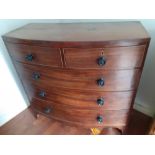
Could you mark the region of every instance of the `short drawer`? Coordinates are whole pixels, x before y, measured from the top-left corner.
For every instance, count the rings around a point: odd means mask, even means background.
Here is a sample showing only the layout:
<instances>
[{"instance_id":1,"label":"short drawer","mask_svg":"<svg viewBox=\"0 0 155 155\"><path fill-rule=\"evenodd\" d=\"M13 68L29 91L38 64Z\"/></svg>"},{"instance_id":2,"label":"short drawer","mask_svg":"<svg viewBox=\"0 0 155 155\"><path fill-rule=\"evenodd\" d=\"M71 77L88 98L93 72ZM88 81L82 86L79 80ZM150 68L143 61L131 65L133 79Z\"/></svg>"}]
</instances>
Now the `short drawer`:
<instances>
[{"instance_id":1,"label":"short drawer","mask_svg":"<svg viewBox=\"0 0 155 155\"><path fill-rule=\"evenodd\" d=\"M100 111L79 109L75 108L64 107L59 105L52 106L49 102L42 101L37 99L34 99L32 102L32 107L39 112L46 115L46 116L54 118L61 121L65 121L70 123L89 127L104 126L122 126L126 124L128 114L129 110L111 110L107 111L103 110Z\"/></svg>"},{"instance_id":2,"label":"short drawer","mask_svg":"<svg viewBox=\"0 0 155 155\"><path fill-rule=\"evenodd\" d=\"M11 56L17 61L30 64L34 64L47 66L58 67L62 67L62 63L61 58L60 49L56 48L45 47L37 46L33 46L21 44L17 44L7 43L8 50Z\"/></svg>"},{"instance_id":3,"label":"short drawer","mask_svg":"<svg viewBox=\"0 0 155 155\"><path fill-rule=\"evenodd\" d=\"M64 55L65 59L66 67L71 68L75 68L86 69L84 68L91 69L93 68L98 69L102 68L105 69L128 69L141 67L143 60L146 45L141 45L141 46L121 47L106 48L90 49L69 48L64 49Z\"/></svg>"},{"instance_id":4,"label":"short drawer","mask_svg":"<svg viewBox=\"0 0 155 155\"><path fill-rule=\"evenodd\" d=\"M105 92L89 91L65 89L59 89L47 86L41 85L38 83L31 83L24 81L23 83L30 100L31 102L33 99L34 98L38 98L42 100L50 102L53 105L57 104L57 105L61 106L65 105L66 106L73 107L81 109L88 109L101 110L99 109L108 110L114 110L129 109L131 105L132 99L134 95L134 91L116 92Z\"/></svg>"},{"instance_id":5,"label":"short drawer","mask_svg":"<svg viewBox=\"0 0 155 155\"><path fill-rule=\"evenodd\" d=\"M141 71L139 69L129 70L118 70L114 71L104 70L85 71L77 70L76 71L60 69L53 69L45 67L41 67L23 64L16 63L16 68L18 72L21 77L21 79L25 80L29 82L31 81L36 83L40 83L42 85L48 86L56 88L64 88L86 90L107 91L125 91L134 90L138 87L137 86L140 76Z\"/></svg>"}]
</instances>

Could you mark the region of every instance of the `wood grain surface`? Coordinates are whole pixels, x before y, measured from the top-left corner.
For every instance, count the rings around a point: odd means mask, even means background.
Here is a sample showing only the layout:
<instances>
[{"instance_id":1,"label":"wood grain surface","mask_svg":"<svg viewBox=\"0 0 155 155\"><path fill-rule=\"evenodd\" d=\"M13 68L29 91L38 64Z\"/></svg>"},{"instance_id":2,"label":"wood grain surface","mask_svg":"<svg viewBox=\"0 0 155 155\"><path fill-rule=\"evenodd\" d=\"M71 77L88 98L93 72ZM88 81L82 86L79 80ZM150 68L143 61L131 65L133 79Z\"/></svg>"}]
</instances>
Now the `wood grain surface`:
<instances>
[{"instance_id":1,"label":"wood grain surface","mask_svg":"<svg viewBox=\"0 0 155 155\"><path fill-rule=\"evenodd\" d=\"M40 85L43 85L53 87L65 88L76 89L88 90L107 91L126 91L133 90L137 88L137 81L139 81L141 70L137 69L131 70L119 70L115 71L101 70L68 70L62 69L64 70L58 69L53 69L45 67L40 66L40 67L34 65L30 65L22 64L15 63L16 68L21 78L24 82L28 82L30 81L34 83L40 83ZM97 82L100 78L104 80L104 86L99 86ZM39 80L34 80L33 78L33 74L39 74L40 76Z\"/></svg>"},{"instance_id":2,"label":"wood grain surface","mask_svg":"<svg viewBox=\"0 0 155 155\"><path fill-rule=\"evenodd\" d=\"M10 54L15 60L24 63L31 64L35 64L47 66L58 67L62 67L61 53L60 50L61 49L48 47L32 46L21 44L17 44L7 43L7 47ZM26 56L29 56L27 55L32 55L33 57L34 58L30 61L26 60Z\"/></svg>"},{"instance_id":3,"label":"wood grain surface","mask_svg":"<svg viewBox=\"0 0 155 155\"><path fill-rule=\"evenodd\" d=\"M64 54L66 67L69 68L89 69L112 69L110 70L117 69L131 69L141 67L146 45L141 45L143 46L138 46L122 47L104 48L96 49L90 48L92 49L85 49L76 48L64 49ZM98 60L100 57L104 57L106 61L105 65L101 66L98 64Z\"/></svg>"},{"instance_id":4,"label":"wood grain surface","mask_svg":"<svg viewBox=\"0 0 155 155\"><path fill-rule=\"evenodd\" d=\"M0 135L88 135L92 134L90 129L77 126L72 126L63 122L58 121L44 116L45 115L38 115L37 120L34 116L32 111L30 107L29 108L25 110L12 119L8 122L2 126L0 128ZM128 135L144 135L148 134L149 128L152 121L152 118L141 113L133 109L130 121L128 125L128 129L125 134ZM118 134L118 130L115 128L108 127L103 129L101 134L106 135L113 135Z\"/></svg>"},{"instance_id":5,"label":"wood grain surface","mask_svg":"<svg viewBox=\"0 0 155 155\"><path fill-rule=\"evenodd\" d=\"M8 33L2 36L11 58L31 104L35 115L38 113L42 114L50 118L77 126L93 128L94 127L109 128L117 134L119 130L123 133L128 129L128 125L130 121L132 109L142 71L150 40L150 37L142 25L138 22L108 22L106 23L89 23L57 24L29 24L23 27ZM104 104L102 106L97 103L98 98L104 100ZM103 121L99 122L102 118Z\"/></svg>"},{"instance_id":6,"label":"wood grain surface","mask_svg":"<svg viewBox=\"0 0 155 155\"><path fill-rule=\"evenodd\" d=\"M46 116L57 119L57 120L62 121L74 125L86 127L90 128L95 127L103 127L124 126L126 123L127 118L129 110L105 110L101 109L97 111L95 110L85 109L71 108L63 106L53 105L49 102L47 102L37 99L33 99L32 102L32 106L37 112L45 115ZM97 120L98 115L103 117L103 122L101 123L100 124ZM51 112L47 113L46 114L46 109L49 108Z\"/></svg>"},{"instance_id":7,"label":"wood grain surface","mask_svg":"<svg viewBox=\"0 0 155 155\"><path fill-rule=\"evenodd\" d=\"M23 27L8 33L3 36L4 40L11 42L18 43L31 44L47 46L58 47L91 47L114 46L127 46L143 44L147 42L149 38L148 34L142 25L138 21L132 22L122 22L90 23L63 23L59 24L45 23L35 23L26 25Z\"/></svg>"},{"instance_id":8,"label":"wood grain surface","mask_svg":"<svg viewBox=\"0 0 155 155\"><path fill-rule=\"evenodd\" d=\"M135 91L112 92L104 92L98 91L100 92L94 91L75 90L69 89L63 89L55 88L43 85L27 83L24 83L27 93L29 97L29 98L31 102L33 98L38 98L45 101L49 101L50 103L54 105L57 104L60 106L64 105L69 106L76 108L87 109L93 109L100 110L98 109L110 110L114 110L129 109L131 105L132 99ZM103 105L99 105L97 102L98 99L102 99L104 100L104 104ZM40 96L40 92L44 92L45 94L45 96Z\"/></svg>"}]
</instances>

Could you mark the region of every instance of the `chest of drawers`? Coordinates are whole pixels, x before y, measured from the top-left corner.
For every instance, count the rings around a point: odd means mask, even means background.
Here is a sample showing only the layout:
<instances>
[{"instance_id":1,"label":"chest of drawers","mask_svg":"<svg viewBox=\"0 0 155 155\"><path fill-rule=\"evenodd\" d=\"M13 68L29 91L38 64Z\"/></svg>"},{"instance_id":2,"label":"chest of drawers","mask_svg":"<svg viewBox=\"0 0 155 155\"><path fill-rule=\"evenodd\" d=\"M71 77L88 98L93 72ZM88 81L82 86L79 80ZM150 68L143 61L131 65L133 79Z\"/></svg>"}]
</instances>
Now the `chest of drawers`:
<instances>
[{"instance_id":1,"label":"chest of drawers","mask_svg":"<svg viewBox=\"0 0 155 155\"><path fill-rule=\"evenodd\" d=\"M139 22L116 22L112 23L91 23L57 24L29 24L23 27L8 33L2 36L10 56L29 99L31 106L35 113L39 113L62 122L77 126L80 126L88 128L109 128L107 127L118 129L121 133L125 133L135 97L150 40L149 36L143 27Z\"/></svg>"}]
</instances>

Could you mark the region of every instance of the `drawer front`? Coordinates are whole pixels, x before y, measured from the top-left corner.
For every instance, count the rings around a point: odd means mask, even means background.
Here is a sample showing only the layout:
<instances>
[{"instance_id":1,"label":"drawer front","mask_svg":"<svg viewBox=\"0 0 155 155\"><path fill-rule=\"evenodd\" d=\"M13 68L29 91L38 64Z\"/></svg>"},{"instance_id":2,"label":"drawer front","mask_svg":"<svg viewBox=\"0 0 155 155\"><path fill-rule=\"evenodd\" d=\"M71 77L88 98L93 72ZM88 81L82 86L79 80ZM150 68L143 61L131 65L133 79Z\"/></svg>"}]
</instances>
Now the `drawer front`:
<instances>
[{"instance_id":1,"label":"drawer front","mask_svg":"<svg viewBox=\"0 0 155 155\"><path fill-rule=\"evenodd\" d=\"M92 69L92 68L99 69L101 68L106 69L128 69L141 67L144 55L146 45L142 45L142 46L121 47L107 48L101 49L103 48L95 49L75 49L77 48L64 49L64 54L66 65L66 67L71 68L76 68L85 69L83 68Z\"/></svg>"},{"instance_id":2,"label":"drawer front","mask_svg":"<svg viewBox=\"0 0 155 155\"><path fill-rule=\"evenodd\" d=\"M32 107L36 110L48 116L59 120L68 122L79 125L92 127L99 126L113 126L117 125L118 126L122 126L126 124L128 113L130 111L126 110L122 110L116 111L118 110L104 111L86 110L82 109L81 111L81 109L64 107L63 108L59 105L52 106L49 102L44 102L40 100L36 99L35 98L32 102Z\"/></svg>"},{"instance_id":3,"label":"drawer front","mask_svg":"<svg viewBox=\"0 0 155 155\"><path fill-rule=\"evenodd\" d=\"M53 69L45 67L41 67L29 65L19 64L16 63L16 67L22 79L24 79L28 81L32 81L46 86L64 88L76 89L87 90L108 91L123 91L134 90L137 86L140 76L140 71L139 69L129 70L107 71L103 70L85 71L84 72L79 70L74 71L70 70ZM39 79L35 79L36 76L39 76Z\"/></svg>"},{"instance_id":4,"label":"drawer front","mask_svg":"<svg viewBox=\"0 0 155 155\"><path fill-rule=\"evenodd\" d=\"M20 44L15 44L7 43L8 50L11 56L17 61L26 63L31 64L35 64L48 66L57 67L62 67L62 62L61 58L60 49L56 48L44 47L36 46L32 46Z\"/></svg>"},{"instance_id":5,"label":"drawer front","mask_svg":"<svg viewBox=\"0 0 155 155\"><path fill-rule=\"evenodd\" d=\"M131 105L132 100L134 93L134 91L120 92L102 92L86 91L82 91L66 89L58 89L51 87L47 87L38 83L32 83L24 81L24 85L26 89L28 95L30 99L31 102L33 98L38 98L42 100L50 102L53 105L57 104L60 106L64 105L66 106L84 109L92 109L101 110L99 109L108 110L112 110L129 109Z\"/></svg>"}]
</instances>

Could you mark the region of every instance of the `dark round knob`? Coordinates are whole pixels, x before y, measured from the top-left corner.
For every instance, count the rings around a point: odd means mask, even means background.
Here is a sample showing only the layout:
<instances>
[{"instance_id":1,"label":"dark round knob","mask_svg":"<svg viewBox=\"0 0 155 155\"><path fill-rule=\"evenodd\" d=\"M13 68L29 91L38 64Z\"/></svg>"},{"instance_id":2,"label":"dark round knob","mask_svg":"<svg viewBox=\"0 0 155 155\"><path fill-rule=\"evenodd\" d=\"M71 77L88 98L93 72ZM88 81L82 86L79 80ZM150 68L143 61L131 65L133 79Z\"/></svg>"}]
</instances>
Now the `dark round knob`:
<instances>
[{"instance_id":1,"label":"dark round knob","mask_svg":"<svg viewBox=\"0 0 155 155\"><path fill-rule=\"evenodd\" d=\"M34 57L33 56L32 54L27 54L29 55L26 55L25 59L28 61L32 61Z\"/></svg>"},{"instance_id":2,"label":"dark round knob","mask_svg":"<svg viewBox=\"0 0 155 155\"><path fill-rule=\"evenodd\" d=\"M97 60L99 66L104 66L106 62L106 59L102 56L103 57L99 57Z\"/></svg>"},{"instance_id":3,"label":"dark round knob","mask_svg":"<svg viewBox=\"0 0 155 155\"><path fill-rule=\"evenodd\" d=\"M49 114L51 112L51 108L47 107L44 108L44 113Z\"/></svg>"},{"instance_id":4,"label":"dark round knob","mask_svg":"<svg viewBox=\"0 0 155 155\"><path fill-rule=\"evenodd\" d=\"M98 123L102 123L103 121L103 117L99 115L98 117L97 115L97 119Z\"/></svg>"},{"instance_id":5,"label":"dark round knob","mask_svg":"<svg viewBox=\"0 0 155 155\"><path fill-rule=\"evenodd\" d=\"M99 98L98 100L97 98L97 103L99 106L103 106L104 104L104 99L103 98Z\"/></svg>"},{"instance_id":6,"label":"dark round knob","mask_svg":"<svg viewBox=\"0 0 155 155\"><path fill-rule=\"evenodd\" d=\"M40 91L39 94L40 97L45 97L46 93L44 91Z\"/></svg>"},{"instance_id":7,"label":"dark round knob","mask_svg":"<svg viewBox=\"0 0 155 155\"><path fill-rule=\"evenodd\" d=\"M34 80L38 80L40 78L40 74L35 72L34 72L32 76L32 77Z\"/></svg>"},{"instance_id":8,"label":"dark round knob","mask_svg":"<svg viewBox=\"0 0 155 155\"><path fill-rule=\"evenodd\" d=\"M104 79L102 78L100 79L98 79L97 82L98 86L102 86L100 87L104 86Z\"/></svg>"}]
</instances>

